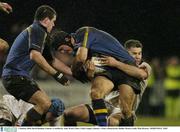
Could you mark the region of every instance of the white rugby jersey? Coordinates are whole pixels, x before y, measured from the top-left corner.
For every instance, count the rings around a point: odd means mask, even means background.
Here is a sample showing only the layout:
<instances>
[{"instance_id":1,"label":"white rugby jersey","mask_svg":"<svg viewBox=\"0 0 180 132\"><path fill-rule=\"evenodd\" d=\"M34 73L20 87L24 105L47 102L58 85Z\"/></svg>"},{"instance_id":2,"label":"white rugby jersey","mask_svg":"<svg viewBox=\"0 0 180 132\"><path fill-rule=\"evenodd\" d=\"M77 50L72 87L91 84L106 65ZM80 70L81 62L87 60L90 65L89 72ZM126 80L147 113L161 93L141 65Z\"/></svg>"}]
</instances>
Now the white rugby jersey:
<instances>
[{"instance_id":1,"label":"white rugby jersey","mask_svg":"<svg viewBox=\"0 0 180 132\"><path fill-rule=\"evenodd\" d=\"M30 109L34 106L33 105L22 100L20 100L18 101L14 96L8 95L4 95L2 101L8 108L11 113L13 114L16 119L16 122L19 124L21 124L23 120L25 115L29 109Z\"/></svg>"}]
</instances>

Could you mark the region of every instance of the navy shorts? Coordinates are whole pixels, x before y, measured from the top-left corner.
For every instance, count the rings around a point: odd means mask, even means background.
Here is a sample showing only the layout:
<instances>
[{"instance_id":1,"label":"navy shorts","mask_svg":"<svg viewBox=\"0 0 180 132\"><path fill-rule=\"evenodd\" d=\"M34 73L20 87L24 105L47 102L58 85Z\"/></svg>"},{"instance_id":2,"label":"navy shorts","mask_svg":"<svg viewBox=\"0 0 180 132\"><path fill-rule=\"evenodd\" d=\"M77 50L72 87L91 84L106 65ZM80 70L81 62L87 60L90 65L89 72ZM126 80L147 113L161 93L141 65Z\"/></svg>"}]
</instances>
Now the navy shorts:
<instances>
[{"instance_id":1,"label":"navy shorts","mask_svg":"<svg viewBox=\"0 0 180 132\"><path fill-rule=\"evenodd\" d=\"M27 102L28 102L30 98L31 98L33 94L39 90L40 90L38 86L34 80L23 76L18 76L14 75L16 76L7 76L2 78L2 82L6 90L18 100L21 99Z\"/></svg>"},{"instance_id":2,"label":"navy shorts","mask_svg":"<svg viewBox=\"0 0 180 132\"><path fill-rule=\"evenodd\" d=\"M134 77L128 75L122 71L116 68L110 67L106 67L104 72L96 74L95 76L104 76L106 77L114 83L114 90L116 90L117 89L119 85L125 84L131 86L136 94L139 94L141 92L140 85L140 80Z\"/></svg>"}]
</instances>

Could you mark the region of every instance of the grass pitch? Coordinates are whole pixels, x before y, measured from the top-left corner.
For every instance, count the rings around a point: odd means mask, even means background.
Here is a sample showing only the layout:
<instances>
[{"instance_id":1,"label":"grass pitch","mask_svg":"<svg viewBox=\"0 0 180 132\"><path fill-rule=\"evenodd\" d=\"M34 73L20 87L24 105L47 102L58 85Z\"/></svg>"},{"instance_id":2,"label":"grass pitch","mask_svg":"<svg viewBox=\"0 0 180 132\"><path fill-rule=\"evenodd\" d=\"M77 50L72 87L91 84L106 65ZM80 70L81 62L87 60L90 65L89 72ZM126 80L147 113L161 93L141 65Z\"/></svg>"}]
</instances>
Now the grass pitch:
<instances>
[{"instance_id":1,"label":"grass pitch","mask_svg":"<svg viewBox=\"0 0 180 132\"><path fill-rule=\"evenodd\" d=\"M136 121L135 122L135 126L180 126L180 119L171 119L156 117L138 117ZM78 126L93 126L90 124L86 123L78 122Z\"/></svg>"}]
</instances>

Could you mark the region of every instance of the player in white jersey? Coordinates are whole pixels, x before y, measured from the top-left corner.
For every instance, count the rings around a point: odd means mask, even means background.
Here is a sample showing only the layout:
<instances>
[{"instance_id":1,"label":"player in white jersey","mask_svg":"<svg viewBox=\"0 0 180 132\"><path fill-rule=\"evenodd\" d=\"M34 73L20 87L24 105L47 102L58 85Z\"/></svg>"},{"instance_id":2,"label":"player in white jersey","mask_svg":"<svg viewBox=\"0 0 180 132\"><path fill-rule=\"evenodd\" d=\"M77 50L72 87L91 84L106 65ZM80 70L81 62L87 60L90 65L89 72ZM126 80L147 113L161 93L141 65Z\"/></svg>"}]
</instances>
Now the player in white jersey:
<instances>
[{"instance_id":1,"label":"player in white jersey","mask_svg":"<svg viewBox=\"0 0 180 132\"><path fill-rule=\"evenodd\" d=\"M33 106L33 105L22 100L20 100L18 101L14 96L10 95L4 95L0 101L0 126L21 126L21 125L26 114ZM54 120L49 121L49 124L52 126L59 126L59 118L58 120L59 115L61 115L64 109L64 104L59 104L63 102L56 98L51 100L53 105L55 102L55 105L54 106L58 109L55 109L59 112L58 116L53 119ZM57 106L58 103L58 107ZM45 120L44 122L46 122Z\"/></svg>"},{"instance_id":2,"label":"player in white jersey","mask_svg":"<svg viewBox=\"0 0 180 132\"><path fill-rule=\"evenodd\" d=\"M109 117L109 125L115 125L116 127L117 123L118 121L119 123L119 116L123 116L121 112L121 106L119 106L119 95L120 97L119 91L113 91L105 97L106 104L107 104L110 116ZM140 81L141 93L136 95L136 97L135 101L133 105L133 110L134 118L136 117L135 114L136 110L137 110L141 100L144 92L147 86L147 79ZM151 69L150 65L148 63L144 62L139 66L143 66L147 71L148 73L148 77L150 75ZM116 119L117 117L118 119Z\"/></svg>"},{"instance_id":3,"label":"player in white jersey","mask_svg":"<svg viewBox=\"0 0 180 132\"><path fill-rule=\"evenodd\" d=\"M149 77L151 70L151 68L148 63L142 62L142 44L137 40L129 40L125 43L125 47L131 55L135 58L136 62L136 63L139 67L140 68L135 68L131 66L124 63L118 61L114 58L107 56L102 57L104 58L93 58L93 59L87 67L91 67L89 71L87 72L90 72L89 77L93 76L97 72L103 72L103 65L106 65L118 68L119 69L132 76L141 80L141 88L142 92L138 95L137 94L136 98L133 105L132 103L134 113L137 109L140 101L147 85L147 78ZM74 124L75 126L77 121L87 122L89 123L96 124L96 122L93 111L92 110L91 105L83 104L81 105L72 107L65 110L64 115L64 125L73 126ZM122 107L118 105L125 102L123 102L119 103L120 99L119 91L117 90L113 91L107 95L106 96L105 98L109 116L108 119L108 125L111 126L122 126L125 124L122 124L123 116ZM91 64L93 63L94 65Z\"/></svg>"}]
</instances>

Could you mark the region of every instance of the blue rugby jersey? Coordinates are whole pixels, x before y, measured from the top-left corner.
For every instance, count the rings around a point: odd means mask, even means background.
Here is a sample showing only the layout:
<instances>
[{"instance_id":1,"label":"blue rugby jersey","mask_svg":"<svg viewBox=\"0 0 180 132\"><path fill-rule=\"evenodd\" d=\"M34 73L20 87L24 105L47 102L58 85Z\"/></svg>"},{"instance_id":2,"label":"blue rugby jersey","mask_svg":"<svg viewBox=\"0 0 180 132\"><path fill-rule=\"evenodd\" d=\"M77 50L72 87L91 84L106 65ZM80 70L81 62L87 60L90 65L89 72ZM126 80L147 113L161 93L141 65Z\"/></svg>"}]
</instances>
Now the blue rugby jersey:
<instances>
[{"instance_id":1,"label":"blue rugby jersey","mask_svg":"<svg viewBox=\"0 0 180 132\"><path fill-rule=\"evenodd\" d=\"M90 52L90 55L97 53L99 54L106 55L114 57L122 62L130 64L135 64L135 60L134 59L127 51L117 39L108 33L101 30L95 29L97 28L89 27L82 27L75 32L74 36L76 44L76 48L84 46L83 47L89 48L88 49L89 51L87 52Z\"/></svg>"},{"instance_id":2,"label":"blue rugby jersey","mask_svg":"<svg viewBox=\"0 0 180 132\"><path fill-rule=\"evenodd\" d=\"M24 76L30 78L30 72L33 67L35 64L35 62L34 61L30 59L30 51L33 49L38 51L42 53L44 48L45 40L47 35L47 31L45 27L44 27L38 22L36 21L26 29L19 34L15 40L10 50L5 64L3 68L2 78L3 77L13 75L19 75Z\"/></svg>"}]
</instances>

